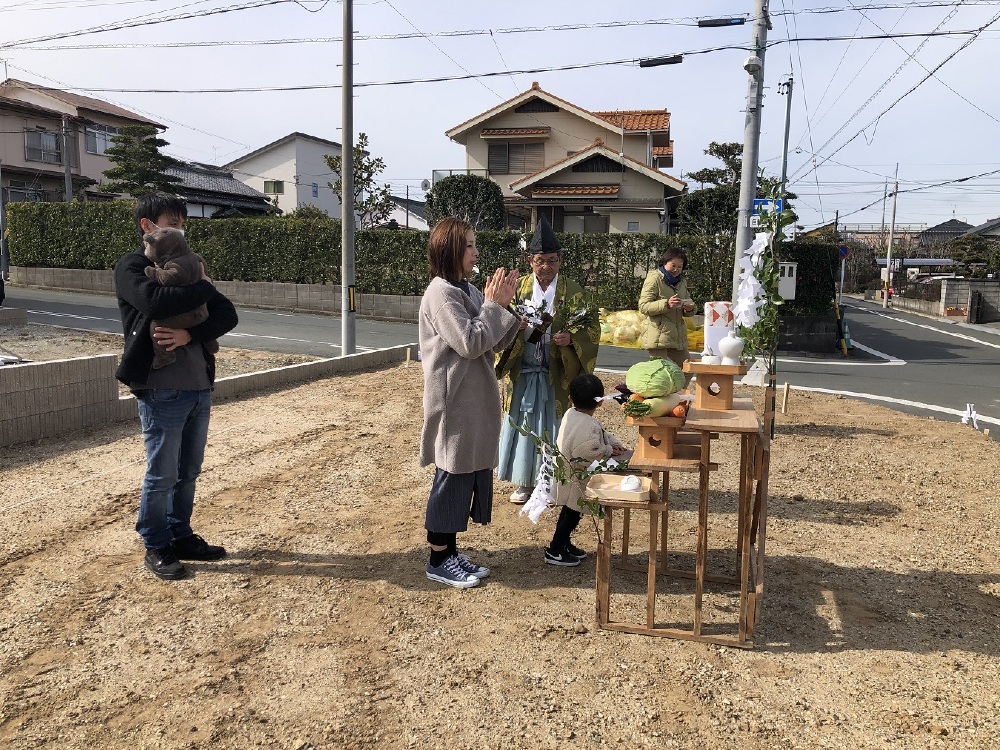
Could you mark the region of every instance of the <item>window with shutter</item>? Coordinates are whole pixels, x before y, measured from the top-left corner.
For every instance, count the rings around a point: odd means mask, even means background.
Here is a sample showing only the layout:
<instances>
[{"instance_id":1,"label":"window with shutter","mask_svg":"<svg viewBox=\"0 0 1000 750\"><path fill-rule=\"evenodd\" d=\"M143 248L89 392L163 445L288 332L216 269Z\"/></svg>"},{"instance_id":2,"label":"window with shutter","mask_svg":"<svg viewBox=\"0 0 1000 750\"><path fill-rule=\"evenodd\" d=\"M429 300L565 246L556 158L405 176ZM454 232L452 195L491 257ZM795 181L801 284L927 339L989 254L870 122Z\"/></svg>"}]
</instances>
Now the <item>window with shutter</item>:
<instances>
[{"instance_id":1,"label":"window with shutter","mask_svg":"<svg viewBox=\"0 0 1000 750\"><path fill-rule=\"evenodd\" d=\"M489 145L488 160L488 169L491 174L531 174L544 168L544 143L500 143Z\"/></svg>"},{"instance_id":2,"label":"window with shutter","mask_svg":"<svg viewBox=\"0 0 1000 750\"><path fill-rule=\"evenodd\" d=\"M508 144L504 143L489 143L488 160L488 171L492 174L508 174Z\"/></svg>"}]
</instances>

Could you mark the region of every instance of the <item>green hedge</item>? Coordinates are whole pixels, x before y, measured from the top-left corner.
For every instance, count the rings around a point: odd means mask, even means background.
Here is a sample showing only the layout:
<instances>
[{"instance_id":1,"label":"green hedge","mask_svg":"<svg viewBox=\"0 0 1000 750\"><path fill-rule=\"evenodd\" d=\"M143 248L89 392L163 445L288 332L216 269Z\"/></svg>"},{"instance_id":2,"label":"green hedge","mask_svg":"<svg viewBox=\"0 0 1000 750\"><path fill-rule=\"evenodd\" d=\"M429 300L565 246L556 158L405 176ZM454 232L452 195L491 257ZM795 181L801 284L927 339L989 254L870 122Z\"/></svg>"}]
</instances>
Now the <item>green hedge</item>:
<instances>
[{"instance_id":1,"label":"green hedge","mask_svg":"<svg viewBox=\"0 0 1000 750\"><path fill-rule=\"evenodd\" d=\"M205 258L211 276L219 280L262 281L339 284L341 275L341 228L338 220L321 218L263 217L236 219L190 219L187 226L191 246ZM712 244L697 236L664 236L656 234L559 234L564 253L562 272L577 280L588 291L596 305L613 309L635 309L644 277L668 248L681 247L689 254L688 286L699 306L731 286L732 253L706 251ZM120 256L138 247L131 200L102 203L10 203L7 207L11 264L19 266L97 269L111 269ZM427 283L426 241L429 233L395 230L364 230L356 233L355 284L359 293L421 295ZM833 273L838 266L836 244L817 242L791 242L781 247L781 259L799 262L797 297L783 308L783 314L823 314L831 310ZM522 236L515 231L476 233L482 279L500 266L529 270L520 247Z\"/></svg>"},{"instance_id":2,"label":"green hedge","mask_svg":"<svg viewBox=\"0 0 1000 750\"><path fill-rule=\"evenodd\" d=\"M819 316L833 313L835 278L839 278L840 263L837 243L808 240L799 240L784 244L780 250L780 261L798 263L796 274L797 278L795 299L785 302L780 309L781 316Z\"/></svg>"}]
</instances>

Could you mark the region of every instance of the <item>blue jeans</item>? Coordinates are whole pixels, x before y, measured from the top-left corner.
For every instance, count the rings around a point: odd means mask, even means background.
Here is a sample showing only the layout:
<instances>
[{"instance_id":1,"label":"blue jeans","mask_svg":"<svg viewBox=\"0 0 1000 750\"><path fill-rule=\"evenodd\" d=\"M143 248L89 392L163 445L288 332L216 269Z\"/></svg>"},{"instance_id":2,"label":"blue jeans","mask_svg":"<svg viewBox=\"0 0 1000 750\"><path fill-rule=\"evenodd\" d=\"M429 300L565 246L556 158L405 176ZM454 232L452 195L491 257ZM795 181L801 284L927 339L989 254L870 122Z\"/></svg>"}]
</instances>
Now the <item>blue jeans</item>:
<instances>
[{"instance_id":1,"label":"blue jeans","mask_svg":"<svg viewBox=\"0 0 1000 750\"><path fill-rule=\"evenodd\" d=\"M162 389L144 391L137 399L143 434L147 462L136 529L148 550L168 547L173 540L189 536L193 533L190 522L193 509L196 480L201 470L207 440L211 401L211 390L183 391Z\"/></svg>"}]
</instances>

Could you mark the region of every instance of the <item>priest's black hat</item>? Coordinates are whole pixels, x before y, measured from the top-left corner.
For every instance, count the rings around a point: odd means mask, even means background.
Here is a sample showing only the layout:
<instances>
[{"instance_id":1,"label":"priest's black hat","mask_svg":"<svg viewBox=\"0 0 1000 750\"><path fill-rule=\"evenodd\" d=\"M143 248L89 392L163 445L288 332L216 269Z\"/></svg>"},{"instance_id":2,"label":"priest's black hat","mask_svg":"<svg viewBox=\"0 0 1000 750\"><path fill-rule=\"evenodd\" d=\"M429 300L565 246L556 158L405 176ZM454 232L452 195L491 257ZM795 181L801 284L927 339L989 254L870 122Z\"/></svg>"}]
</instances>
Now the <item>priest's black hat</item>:
<instances>
[{"instance_id":1,"label":"priest's black hat","mask_svg":"<svg viewBox=\"0 0 1000 750\"><path fill-rule=\"evenodd\" d=\"M541 216L527 250L528 254L561 253L561 247L555 234L550 224L545 216Z\"/></svg>"}]
</instances>

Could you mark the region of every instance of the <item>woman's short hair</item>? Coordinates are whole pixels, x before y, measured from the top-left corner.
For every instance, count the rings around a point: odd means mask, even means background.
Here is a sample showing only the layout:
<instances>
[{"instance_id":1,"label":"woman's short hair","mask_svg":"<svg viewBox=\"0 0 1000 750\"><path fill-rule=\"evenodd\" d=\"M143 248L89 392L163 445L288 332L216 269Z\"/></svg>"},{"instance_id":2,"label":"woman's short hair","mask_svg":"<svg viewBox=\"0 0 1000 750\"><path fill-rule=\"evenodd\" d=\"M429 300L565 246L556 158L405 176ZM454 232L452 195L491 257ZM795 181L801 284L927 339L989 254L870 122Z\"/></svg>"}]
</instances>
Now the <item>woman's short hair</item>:
<instances>
[{"instance_id":1,"label":"woman's short hair","mask_svg":"<svg viewBox=\"0 0 1000 750\"><path fill-rule=\"evenodd\" d=\"M672 248L667 250L663 256L658 260L658 266L663 266L670 261L679 257L683 263L682 270L687 268L688 260L685 251L679 248Z\"/></svg>"},{"instance_id":2,"label":"woman's short hair","mask_svg":"<svg viewBox=\"0 0 1000 750\"><path fill-rule=\"evenodd\" d=\"M438 222L431 231L428 242L427 253L430 278L439 277L453 283L460 281L464 278L464 257L466 249L466 234L474 228L469 222L455 217L446 217Z\"/></svg>"},{"instance_id":3,"label":"woman's short hair","mask_svg":"<svg viewBox=\"0 0 1000 750\"><path fill-rule=\"evenodd\" d=\"M604 395L604 387L602 381L596 375L585 373L574 378L571 382L569 388L569 395L573 405L579 409L592 410L598 405L597 399Z\"/></svg>"}]
</instances>

